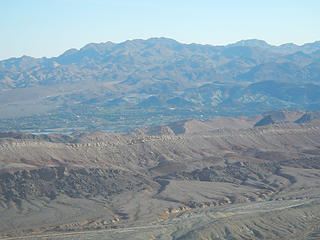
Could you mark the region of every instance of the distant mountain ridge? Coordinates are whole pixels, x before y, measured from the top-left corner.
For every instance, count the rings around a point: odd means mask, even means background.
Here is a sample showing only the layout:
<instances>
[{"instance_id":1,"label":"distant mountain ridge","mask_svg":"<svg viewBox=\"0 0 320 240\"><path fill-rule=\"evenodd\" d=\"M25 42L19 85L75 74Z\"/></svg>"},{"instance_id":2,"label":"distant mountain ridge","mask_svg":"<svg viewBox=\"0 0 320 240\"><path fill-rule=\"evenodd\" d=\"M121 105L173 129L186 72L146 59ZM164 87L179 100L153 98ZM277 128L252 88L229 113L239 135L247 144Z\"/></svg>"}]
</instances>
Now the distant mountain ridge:
<instances>
[{"instance_id":1,"label":"distant mountain ridge","mask_svg":"<svg viewBox=\"0 0 320 240\"><path fill-rule=\"evenodd\" d=\"M42 85L51 85L80 82L87 79L105 82L118 81L122 84L130 83L134 85L141 81L145 81L151 79L153 83L158 80L167 80L177 82L185 86L190 80L200 82L204 81L221 80L236 81L240 80L252 82L261 80L259 74L266 74L266 70L276 72L275 76L268 76L268 80L279 80L278 77L286 77L281 80L300 81L319 81L319 69L313 69L314 64L318 65L320 60L320 41L302 45L286 44L278 46L272 46L261 40L244 40L224 46L217 46L194 44L183 44L171 39L163 38L153 38L146 40L135 40L127 41L117 44L111 42L101 43L91 43L78 50L74 49L68 50L58 57L48 58L35 58L24 56L20 58L13 58L0 61L0 87L9 89ZM309 58L309 64L304 66L300 59ZM293 74L288 71L295 69ZM256 73L253 77L251 72Z\"/></svg>"},{"instance_id":2,"label":"distant mountain ridge","mask_svg":"<svg viewBox=\"0 0 320 240\"><path fill-rule=\"evenodd\" d=\"M138 39L117 43L108 42L102 43L90 43L80 49L69 49L59 56L51 58L34 58L26 56L0 61L0 99L3 103L0 109L3 114L0 118L6 120L0 124L5 130L10 126L16 129L34 128L33 119L37 118L45 126L49 120L43 114L51 113L52 129L76 127L92 128L116 125L126 127L140 126L144 123L155 124L191 118L204 119L219 115L251 115L277 109L319 110L320 97L320 41L305 44L300 46L290 43L277 46L273 46L261 40L244 40L224 46L216 46L196 44L184 44L168 38L152 38L145 40ZM11 117L23 117L12 126Z\"/></svg>"},{"instance_id":3,"label":"distant mountain ridge","mask_svg":"<svg viewBox=\"0 0 320 240\"><path fill-rule=\"evenodd\" d=\"M229 46L242 46L253 47L257 47L270 50L272 51L281 53L286 54L297 52L311 53L319 50L320 45L320 41L316 41L311 43L306 43L302 45L298 45L293 43L288 43L282 44L278 46L271 45L266 42L262 40L254 39L250 39L248 40L243 40L236 42L237 43L226 45Z\"/></svg>"}]
</instances>

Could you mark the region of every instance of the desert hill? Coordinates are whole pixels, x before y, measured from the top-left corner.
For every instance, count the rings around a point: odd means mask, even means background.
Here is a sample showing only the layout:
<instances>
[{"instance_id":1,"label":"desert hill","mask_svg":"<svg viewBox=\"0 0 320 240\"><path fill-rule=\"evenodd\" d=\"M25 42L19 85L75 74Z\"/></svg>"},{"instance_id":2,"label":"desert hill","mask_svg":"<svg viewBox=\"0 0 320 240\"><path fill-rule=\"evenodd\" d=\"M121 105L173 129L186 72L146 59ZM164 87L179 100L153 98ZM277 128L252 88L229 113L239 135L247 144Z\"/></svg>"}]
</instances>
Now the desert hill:
<instances>
[{"instance_id":1,"label":"desert hill","mask_svg":"<svg viewBox=\"0 0 320 240\"><path fill-rule=\"evenodd\" d=\"M35 238L48 237L54 239L74 239L80 236L100 239L107 237L114 239L122 239L130 236L133 239L149 238L153 236L158 239L204 239L210 236L220 239L254 239L269 238L296 239L317 237L319 233L319 183L320 129L317 119L304 123L293 123L305 113L282 112L266 114L282 122L263 126L253 127L263 116L252 118L216 118L203 123L193 120L175 123L150 129L140 129L124 134L97 132L86 133L37 135L14 133L0 133L0 230L2 238L13 239L18 236L31 235ZM275 231L268 231L271 226Z\"/></svg>"}]
</instances>

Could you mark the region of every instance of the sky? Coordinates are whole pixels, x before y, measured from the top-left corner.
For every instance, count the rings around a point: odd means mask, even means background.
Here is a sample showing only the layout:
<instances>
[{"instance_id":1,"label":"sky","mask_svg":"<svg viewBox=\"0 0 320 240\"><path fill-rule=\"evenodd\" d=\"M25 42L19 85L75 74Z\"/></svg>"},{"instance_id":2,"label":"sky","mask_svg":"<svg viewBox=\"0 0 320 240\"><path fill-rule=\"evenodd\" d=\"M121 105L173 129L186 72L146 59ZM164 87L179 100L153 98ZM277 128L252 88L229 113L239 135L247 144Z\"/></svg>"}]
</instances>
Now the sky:
<instances>
[{"instance_id":1,"label":"sky","mask_svg":"<svg viewBox=\"0 0 320 240\"><path fill-rule=\"evenodd\" d=\"M58 56L68 49L73 48L80 48L89 43L108 42L106 41L119 42L134 39L147 39L151 37L168 37L184 43L195 43L217 45L223 45L246 39L262 39L274 45L292 42L300 45L306 43L320 40L320 0L314 0L215 0L0 0L0 60L25 55L36 57L47 57Z\"/></svg>"}]
</instances>

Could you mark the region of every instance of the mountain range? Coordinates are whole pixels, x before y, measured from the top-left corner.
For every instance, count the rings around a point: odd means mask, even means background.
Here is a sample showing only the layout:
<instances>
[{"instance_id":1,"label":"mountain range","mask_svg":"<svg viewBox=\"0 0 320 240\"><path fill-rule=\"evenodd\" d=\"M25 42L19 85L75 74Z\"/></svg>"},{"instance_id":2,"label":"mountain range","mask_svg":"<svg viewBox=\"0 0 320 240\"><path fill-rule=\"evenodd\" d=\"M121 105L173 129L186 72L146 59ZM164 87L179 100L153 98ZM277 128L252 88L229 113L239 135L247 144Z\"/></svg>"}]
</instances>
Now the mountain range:
<instances>
[{"instance_id":1,"label":"mountain range","mask_svg":"<svg viewBox=\"0 0 320 240\"><path fill-rule=\"evenodd\" d=\"M320 96L320 41L309 43L299 46L291 43L278 46L273 46L261 40L244 40L224 46L217 46L180 43L172 39L162 38L152 38L145 40L131 40L116 44L111 42L101 43L91 43L78 50L74 49L68 50L58 57L46 58L34 58L26 56L0 61L0 97L1 105L0 130L72 130L91 129L122 130L147 125L167 123L173 121L192 118L203 120L216 116L253 115L267 111L280 109L303 110L319 110Z\"/></svg>"}]
</instances>

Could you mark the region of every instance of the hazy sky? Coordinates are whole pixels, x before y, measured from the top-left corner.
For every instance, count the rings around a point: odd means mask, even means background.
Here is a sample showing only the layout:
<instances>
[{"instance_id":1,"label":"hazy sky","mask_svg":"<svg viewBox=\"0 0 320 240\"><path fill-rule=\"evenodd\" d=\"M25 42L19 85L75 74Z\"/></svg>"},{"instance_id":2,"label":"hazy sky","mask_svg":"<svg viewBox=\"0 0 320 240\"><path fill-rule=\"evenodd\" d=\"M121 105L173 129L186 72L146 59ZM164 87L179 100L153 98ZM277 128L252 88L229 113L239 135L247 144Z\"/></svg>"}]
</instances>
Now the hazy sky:
<instances>
[{"instance_id":1,"label":"hazy sky","mask_svg":"<svg viewBox=\"0 0 320 240\"><path fill-rule=\"evenodd\" d=\"M244 39L256 38L265 40L270 43L278 45L283 43L292 42L299 44L320 40L320 0L183 0L33 0L0 0L0 59L25 55L37 57L48 56L56 56L70 48L80 48L89 42L104 42L108 41L119 42L130 39L146 39L152 37L169 37L185 43L199 43L217 45L225 44Z\"/></svg>"}]
</instances>

